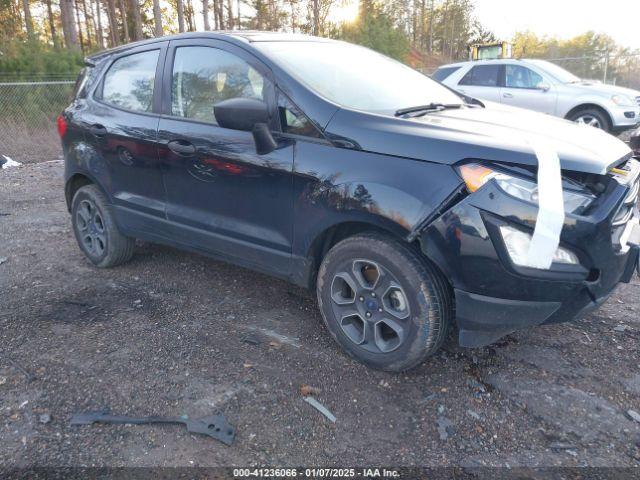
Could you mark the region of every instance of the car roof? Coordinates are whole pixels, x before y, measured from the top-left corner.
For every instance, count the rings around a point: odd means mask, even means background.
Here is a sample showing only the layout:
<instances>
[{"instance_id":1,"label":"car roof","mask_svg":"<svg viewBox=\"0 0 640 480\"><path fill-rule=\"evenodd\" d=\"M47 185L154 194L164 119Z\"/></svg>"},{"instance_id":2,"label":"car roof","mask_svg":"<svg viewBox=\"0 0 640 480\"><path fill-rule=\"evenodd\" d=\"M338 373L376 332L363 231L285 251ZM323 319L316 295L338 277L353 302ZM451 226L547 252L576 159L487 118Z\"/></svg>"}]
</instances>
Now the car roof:
<instances>
[{"instance_id":1,"label":"car roof","mask_svg":"<svg viewBox=\"0 0 640 480\"><path fill-rule=\"evenodd\" d=\"M530 59L512 58L507 58L503 59L498 59L478 60L459 62L441 65L437 68L461 67L469 65L487 65L496 64L515 63L520 62L524 63L528 63Z\"/></svg>"},{"instance_id":2,"label":"car roof","mask_svg":"<svg viewBox=\"0 0 640 480\"><path fill-rule=\"evenodd\" d=\"M271 42L279 41L286 42L336 42L335 40L307 35L253 30L232 30L228 31L214 31L188 32L158 37L130 43L111 48L86 57L87 63L93 63L98 61L113 54L133 48L146 45L173 40L204 38L232 41L236 43Z\"/></svg>"}]
</instances>

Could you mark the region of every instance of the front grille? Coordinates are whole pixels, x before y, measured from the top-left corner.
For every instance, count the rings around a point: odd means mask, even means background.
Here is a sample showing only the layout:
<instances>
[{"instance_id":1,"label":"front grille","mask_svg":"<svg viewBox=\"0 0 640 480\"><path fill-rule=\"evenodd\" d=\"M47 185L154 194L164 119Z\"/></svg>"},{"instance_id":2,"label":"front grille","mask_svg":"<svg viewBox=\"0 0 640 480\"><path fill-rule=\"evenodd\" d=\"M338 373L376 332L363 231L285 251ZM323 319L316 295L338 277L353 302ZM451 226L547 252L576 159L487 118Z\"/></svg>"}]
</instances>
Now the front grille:
<instances>
[{"instance_id":1,"label":"front grille","mask_svg":"<svg viewBox=\"0 0 640 480\"><path fill-rule=\"evenodd\" d=\"M612 240L615 246L624 250L625 246L621 244L621 238L628 222L638 213L637 203L640 190L640 162L634 159L631 159L621 166L616 168L613 176L622 184L628 185L628 190L623 201L615 215L612 222Z\"/></svg>"}]
</instances>

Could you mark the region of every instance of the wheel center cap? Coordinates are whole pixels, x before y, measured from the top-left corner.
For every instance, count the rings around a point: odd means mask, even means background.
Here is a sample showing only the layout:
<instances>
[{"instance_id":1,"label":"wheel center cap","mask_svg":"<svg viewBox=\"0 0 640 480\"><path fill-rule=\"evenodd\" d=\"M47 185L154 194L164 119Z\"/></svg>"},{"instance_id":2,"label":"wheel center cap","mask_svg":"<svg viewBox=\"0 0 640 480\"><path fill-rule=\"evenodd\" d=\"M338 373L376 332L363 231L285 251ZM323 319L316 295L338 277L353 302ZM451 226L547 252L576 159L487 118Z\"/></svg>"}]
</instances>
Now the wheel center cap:
<instances>
[{"instance_id":1,"label":"wheel center cap","mask_svg":"<svg viewBox=\"0 0 640 480\"><path fill-rule=\"evenodd\" d=\"M375 310L378 308L378 304L375 300L371 299L368 299L365 303L368 310Z\"/></svg>"}]
</instances>

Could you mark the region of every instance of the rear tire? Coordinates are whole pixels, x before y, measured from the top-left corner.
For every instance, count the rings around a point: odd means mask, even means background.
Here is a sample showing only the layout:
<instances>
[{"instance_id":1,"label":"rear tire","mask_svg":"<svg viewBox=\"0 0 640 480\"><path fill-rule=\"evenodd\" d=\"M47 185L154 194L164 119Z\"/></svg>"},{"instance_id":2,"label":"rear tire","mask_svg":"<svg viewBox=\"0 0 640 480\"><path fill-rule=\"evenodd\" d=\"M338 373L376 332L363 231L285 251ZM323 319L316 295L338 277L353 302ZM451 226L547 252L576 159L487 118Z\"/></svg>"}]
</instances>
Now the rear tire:
<instances>
[{"instance_id":1,"label":"rear tire","mask_svg":"<svg viewBox=\"0 0 640 480\"><path fill-rule=\"evenodd\" d=\"M583 108L574 112L569 116L569 120L580 123L592 126L595 128L601 129L607 132L611 131L611 123L606 114L602 111L596 108Z\"/></svg>"},{"instance_id":2,"label":"rear tire","mask_svg":"<svg viewBox=\"0 0 640 480\"><path fill-rule=\"evenodd\" d=\"M364 233L342 240L329 251L323 260L318 273L317 294L320 310L327 328L333 337L350 356L375 369L398 372L407 370L419 364L439 349L446 338L452 320L453 306L451 289L442 274L408 245L391 237L375 233Z\"/></svg>"},{"instance_id":3,"label":"rear tire","mask_svg":"<svg viewBox=\"0 0 640 480\"><path fill-rule=\"evenodd\" d=\"M85 185L78 190L73 197L71 210L72 216L72 225L76 239L81 250L94 265L103 268L113 267L127 262L132 256L134 251L135 240L125 236L118 230L112 208L106 197L96 185Z\"/></svg>"}]
</instances>

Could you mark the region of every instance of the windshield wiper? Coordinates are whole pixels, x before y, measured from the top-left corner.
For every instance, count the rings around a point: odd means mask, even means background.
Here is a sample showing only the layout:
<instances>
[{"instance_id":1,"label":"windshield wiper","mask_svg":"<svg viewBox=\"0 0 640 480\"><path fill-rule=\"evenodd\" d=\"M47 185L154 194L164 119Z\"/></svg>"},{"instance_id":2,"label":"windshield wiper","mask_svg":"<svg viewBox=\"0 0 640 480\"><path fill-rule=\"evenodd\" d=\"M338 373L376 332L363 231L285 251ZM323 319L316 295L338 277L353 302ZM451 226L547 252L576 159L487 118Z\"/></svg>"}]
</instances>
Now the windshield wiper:
<instances>
[{"instance_id":1,"label":"windshield wiper","mask_svg":"<svg viewBox=\"0 0 640 480\"><path fill-rule=\"evenodd\" d=\"M448 109L458 109L462 107L462 104L452 104L434 103L430 103L430 104L418 106L411 107L400 109L395 112L396 117L402 116L414 113L424 115L425 114L434 111L440 111ZM419 116L421 115L414 115Z\"/></svg>"}]
</instances>

